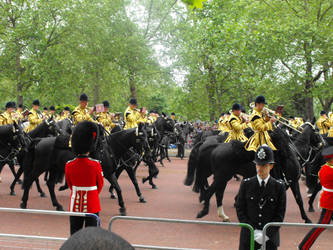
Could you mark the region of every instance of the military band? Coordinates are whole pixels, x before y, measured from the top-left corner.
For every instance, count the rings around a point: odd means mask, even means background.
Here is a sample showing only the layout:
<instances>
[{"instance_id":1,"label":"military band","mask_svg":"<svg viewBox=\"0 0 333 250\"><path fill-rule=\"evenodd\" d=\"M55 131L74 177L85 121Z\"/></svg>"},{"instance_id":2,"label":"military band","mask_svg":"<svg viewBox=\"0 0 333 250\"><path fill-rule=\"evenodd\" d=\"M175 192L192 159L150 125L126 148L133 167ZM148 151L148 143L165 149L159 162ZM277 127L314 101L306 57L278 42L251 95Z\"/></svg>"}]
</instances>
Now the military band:
<instances>
[{"instance_id":1,"label":"military band","mask_svg":"<svg viewBox=\"0 0 333 250\"><path fill-rule=\"evenodd\" d=\"M44 119L39 109L40 105L40 103L38 99L35 99L32 104L32 108L29 113L28 116L29 125L28 126L26 129L26 132L29 132L36 128L38 125L42 123L45 118L44 116Z\"/></svg>"}]
</instances>

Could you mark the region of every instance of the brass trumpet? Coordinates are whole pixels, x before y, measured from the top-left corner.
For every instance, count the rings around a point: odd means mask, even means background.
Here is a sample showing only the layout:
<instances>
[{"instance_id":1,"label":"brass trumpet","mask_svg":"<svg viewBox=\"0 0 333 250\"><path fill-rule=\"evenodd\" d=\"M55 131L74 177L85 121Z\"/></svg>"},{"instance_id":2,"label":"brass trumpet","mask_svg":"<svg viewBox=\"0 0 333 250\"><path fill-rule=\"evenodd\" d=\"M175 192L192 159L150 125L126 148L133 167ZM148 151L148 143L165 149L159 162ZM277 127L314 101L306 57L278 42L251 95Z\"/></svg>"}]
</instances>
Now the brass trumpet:
<instances>
[{"instance_id":1,"label":"brass trumpet","mask_svg":"<svg viewBox=\"0 0 333 250\"><path fill-rule=\"evenodd\" d=\"M290 125L289 124L289 120L281 116L277 118L277 121L282 124L293 130L298 132L300 133L302 132ZM273 110L266 107L264 107L263 111L264 111L269 115L267 116L271 117L276 115L276 112ZM255 107L255 103L253 102L248 105L253 109Z\"/></svg>"}]
</instances>

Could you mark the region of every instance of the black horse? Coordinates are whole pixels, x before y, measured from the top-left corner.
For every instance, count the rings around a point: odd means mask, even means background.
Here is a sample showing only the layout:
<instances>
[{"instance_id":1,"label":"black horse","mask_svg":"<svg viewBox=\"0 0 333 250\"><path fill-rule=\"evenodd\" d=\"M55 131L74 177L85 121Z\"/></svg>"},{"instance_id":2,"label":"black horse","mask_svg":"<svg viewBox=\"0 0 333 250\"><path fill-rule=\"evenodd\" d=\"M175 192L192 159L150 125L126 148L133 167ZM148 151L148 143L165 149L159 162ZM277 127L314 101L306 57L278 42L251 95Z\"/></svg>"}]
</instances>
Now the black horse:
<instances>
[{"instance_id":1,"label":"black horse","mask_svg":"<svg viewBox=\"0 0 333 250\"><path fill-rule=\"evenodd\" d=\"M5 164L8 164L13 175L16 176L16 173L14 167L14 159L17 155L19 151L20 148L25 147L27 142L26 141L24 136L24 132L21 126L19 126L15 121L13 125L8 125L0 126L0 174Z\"/></svg>"},{"instance_id":2,"label":"black horse","mask_svg":"<svg viewBox=\"0 0 333 250\"><path fill-rule=\"evenodd\" d=\"M318 173L321 168L326 162L324 158L322 156L322 151L323 149L333 145L333 138L324 137L324 147L316 153L315 157L314 158L309 164L309 169L307 177L309 186L312 190L312 192L308 202L309 206L308 210L309 212L313 212L315 211L313 205L313 203L318 193L321 191L322 187L319 181L318 177Z\"/></svg>"},{"instance_id":3,"label":"black horse","mask_svg":"<svg viewBox=\"0 0 333 250\"><path fill-rule=\"evenodd\" d=\"M169 155L168 157L169 137L169 133L173 133L175 124L174 120L164 114L163 115L163 116L158 117L154 124L155 127L159 134L158 149L155 154L155 156L156 160L159 156L161 158L158 160L162 166L164 166L163 161L163 159L167 158L170 163Z\"/></svg>"},{"instance_id":4,"label":"black horse","mask_svg":"<svg viewBox=\"0 0 333 250\"><path fill-rule=\"evenodd\" d=\"M64 174L66 162L76 157L68 146L69 136L40 138L35 144L37 146L31 146L27 155L24 161L24 193L22 199L21 208L26 208L30 188L33 181L45 171L49 171L49 176L47 183L53 205L57 210L62 211L63 209L62 205L57 201L54 190L56 182L62 182ZM125 216L126 212L123 200L120 187L114 174L117 168L117 159L127 153L128 149L144 142L147 141L147 135L144 129L144 126L140 126L136 129L123 130L108 136L104 136L104 129L99 125L98 133L95 150L91 154L92 157L101 161L104 177L115 187L118 197L118 201L120 208L120 213ZM118 144L114 142L118 140Z\"/></svg>"},{"instance_id":5,"label":"black horse","mask_svg":"<svg viewBox=\"0 0 333 250\"><path fill-rule=\"evenodd\" d=\"M228 181L236 174L241 174L245 179L254 176L256 172L253 162L254 156L254 152L244 150L244 143L237 141L232 141L229 143L221 143L205 147L200 154L200 159L197 167L197 171L189 170L185 182L188 186L194 179L193 175L196 171L196 183L202 191L200 199L204 201L204 209L198 213L197 217L200 218L209 213L209 202L212 195L216 192L219 216L228 221L229 217L224 214L222 204L224 191ZM289 146L289 137L285 132L278 128L270 133L273 143L279 149L274 153L276 163L270 174L274 177L283 180L286 186L291 188L297 203L300 209L302 217L306 222L311 222L304 210L303 204L298 181L300 177L300 165L294 153ZM203 187L207 182L208 173L213 173L214 177L213 183L206 189Z\"/></svg>"},{"instance_id":6,"label":"black horse","mask_svg":"<svg viewBox=\"0 0 333 250\"><path fill-rule=\"evenodd\" d=\"M26 147L23 148L22 147L17 156L18 162L20 166L11 185L10 186L10 195L14 196L15 195L15 191L14 191L16 183L18 182L23 172L23 163L27 149L32 142L34 138L41 138L46 137L51 135L55 136L60 132L56 125L55 120L54 122L53 118L49 118L48 120L45 120L34 129L27 134L26 137ZM41 188L39 182L39 181L38 177L35 181L37 188L38 192L39 192L41 197L45 197L45 194Z\"/></svg>"}]
</instances>

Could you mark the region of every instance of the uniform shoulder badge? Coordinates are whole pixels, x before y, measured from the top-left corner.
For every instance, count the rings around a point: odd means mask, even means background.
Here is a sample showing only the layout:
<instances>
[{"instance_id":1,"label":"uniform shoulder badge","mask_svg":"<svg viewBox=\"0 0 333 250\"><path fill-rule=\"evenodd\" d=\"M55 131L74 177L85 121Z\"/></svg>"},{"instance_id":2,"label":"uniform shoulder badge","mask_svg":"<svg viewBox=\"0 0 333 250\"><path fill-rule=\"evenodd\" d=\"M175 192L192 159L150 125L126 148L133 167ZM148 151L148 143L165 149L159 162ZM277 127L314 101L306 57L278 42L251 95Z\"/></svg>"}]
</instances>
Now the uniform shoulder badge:
<instances>
[{"instance_id":1,"label":"uniform shoulder badge","mask_svg":"<svg viewBox=\"0 0 333 250\"><path fill-rule=\"evenodd\" d=\"M250 179L251 178L247 178L242 181L246 182L250 180Z\"/></svg>"}]
</instances>

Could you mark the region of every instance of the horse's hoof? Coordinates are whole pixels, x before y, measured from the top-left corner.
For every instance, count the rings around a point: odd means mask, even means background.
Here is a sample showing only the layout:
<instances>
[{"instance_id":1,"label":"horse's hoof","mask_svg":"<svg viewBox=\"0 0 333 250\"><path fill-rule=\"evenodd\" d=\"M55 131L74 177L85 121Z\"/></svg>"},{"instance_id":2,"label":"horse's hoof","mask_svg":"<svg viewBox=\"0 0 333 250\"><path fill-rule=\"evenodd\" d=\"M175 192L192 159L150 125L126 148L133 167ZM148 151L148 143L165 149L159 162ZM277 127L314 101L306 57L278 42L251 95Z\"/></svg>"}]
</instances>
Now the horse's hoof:
<instances>
[{"instance_id":1,"label":"horse's hoof","mask_svg":"<svg viewBox=\"0 0 333 250\"><path fill-rule=\"evenodd\" d=\"M18 184L22 184L23 183L21 179L20 178L17 182Z\"/></svg>"},{"instance_id":2,"label":"horse's hoof","mask_svg":"<svg viewBox=\"0 0 333 250\"><path fill-rule=\"evenodd\" d=\"M305 223L309 224L313 222L308 218L306 220L305 218Z\"/></svg>"},{"instance_id":3,"label":"horse's hoof","mask_svg":"<svg viewBox=\"0 0 333 250\"><path fill-rule=\"evenodd\" d=\"M197 218L201 218L208 214L208 212L203 210L204 211L202 211L197 214Z\"/></svg>"},{"instance_id":4,"label":"horse's hoof","mask_svg":"<svg viewBox=\"0 0 333 250\"><path fill-rule=\"evenodd\" d=\"M21 210L22 209L26 209L26 204L22 203L20 205Z\"/></svg>"},{"instance_id":5,"label":"horse's hoof","mask_svg":"<svg viewBox=\"0 0 333 250\"><path fill-rule=\"evenodd\" d=\"M63 191L67 189L67 187L65 186L61 186L60 188L59 186L59 191Z\"/></svg>"},{"instance_id":6,"label":"horse's hoof","mask_svg":"<svg viewBox=\"0 0 333 250\"><path fill-rule=\"evenodd\" d=\"M148 179L142 178L142 183L144 184L147 180Z\"/></svg>"},{"instance_id":7,"label":"horse's hoof","mask_svg":"<svg viewBox=\"0 0 333 250\"><path fill-rule=\"evenodd\" d=\"M119 210L120 212L121 217L122 216L126 216L126 209L124 208L120 208Z\"/></svg>"},{"instance_id":8,"label":"horse's hoof","mask_svg":"<svg viewBox=\"0 0 333 250\"><path fill-rule=\"evenodd\" d=\"M113 194L111 194L110 198L112 199L116 199L116 196Z\"/></svg>"},{"instance_id":9,"label":"horse's hoof","mask_svg":"<svg viewBox=\"0 0 333 250\"><path fill-rule=\"evenodd\" d=\"M46 196L44 192L42 192L41 194L40 192L40 197L45 198Z\"/></svg>"},{"instance_id":10,"label":"horse's hoof","mask_svg":"<svg viewBox=\"0 0 333 250\"><path fill-rule=\"evenodd\" d=\"M171 162L170 158L169 160L168 158L168 162Z\"/></svg>"},{"instance_id":11,"label":"horse's hoof","mask_svg":"<svg viewBox=\"0 0 333 250\"><path fill-rule=\"evenodd\" d=\"M154 183L152 186L152 189L158 189L156 185Z\"/></svg>"},{"instance_id":12,"label":"horse's hoof","mask_svg":"<svg viewBox=\"0 0 333 250\"><path fill-rule=\"evenodd\" d=\"M10 196L15 196L16 194L14 190L11 190L10 192Z\"/></svg>"},{"instance_id":13,"label":"horse's hoof","mask_svg":"<svg viewBox=\"0 0 333 250\"><path fill-rule=\"evenodd\" d=\"M142 203L146 203L146 199L145 201L144 197L140 197L142 198L139 198L139 202Z\"/></svg>"},{"instance_id":14,"label":"horse's hoof","mask_svg":"<svg viewBox=\"0 0 333 250\"><path fill-rule=\"evenodd\" d=\"M308 212L315 212L314 208L313 207L309 207Z\"/></svg>"},{"instance_id":15,"label":"horse's hoof","mask_svg":"<svg viewBox=\"0 0 333 250\"><path fill-rule=\"evenodd\" d=\"M60 205L58 206L57 206L56 210L59 211L64 211L63 207Z\"/></svg>"}]
</instances>

